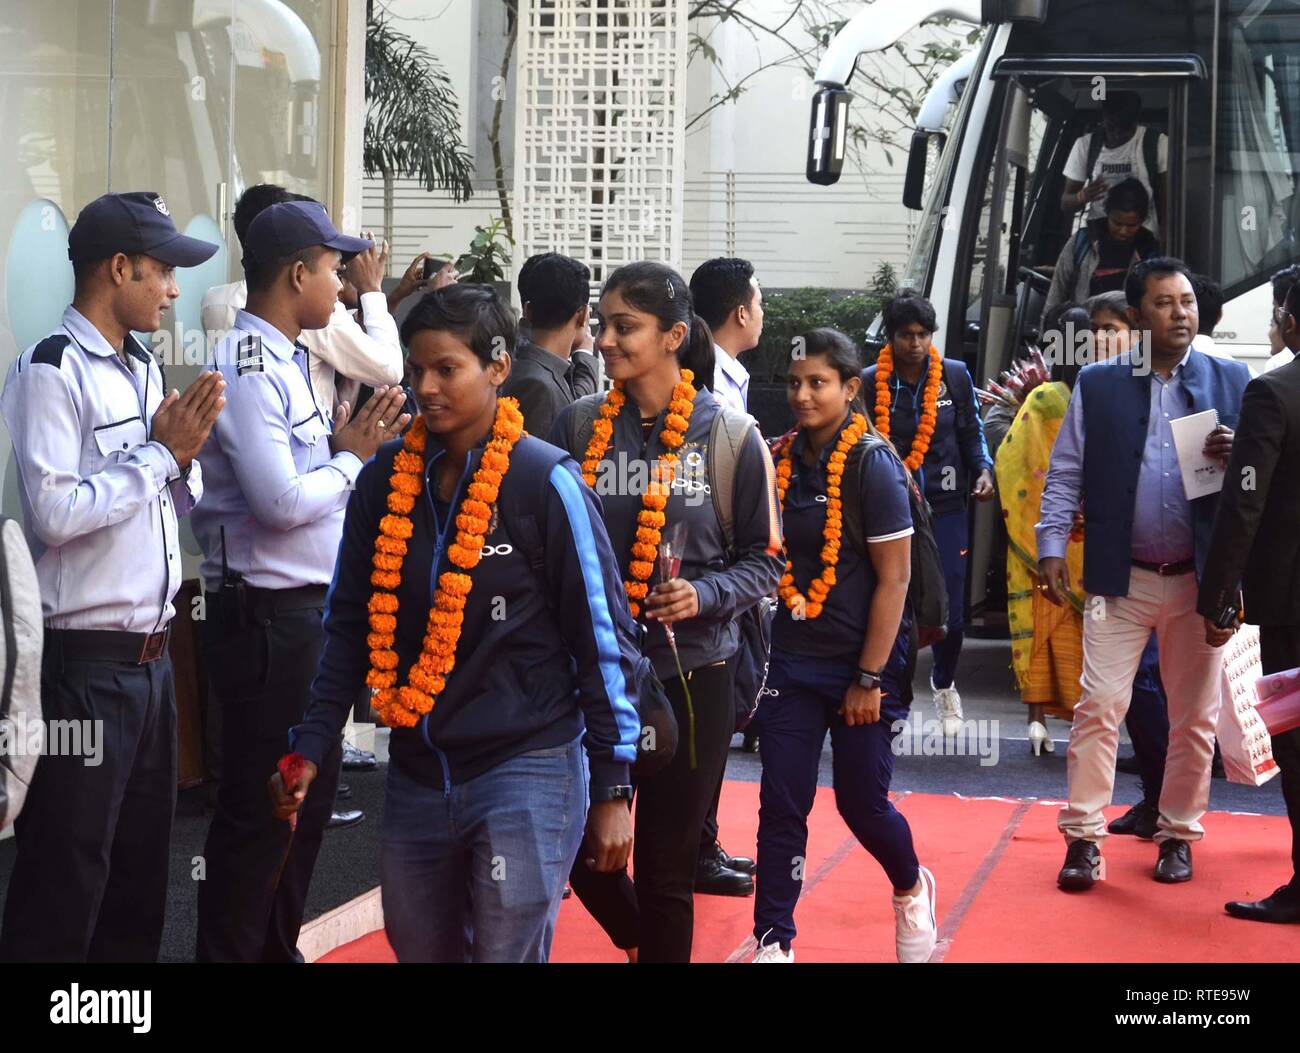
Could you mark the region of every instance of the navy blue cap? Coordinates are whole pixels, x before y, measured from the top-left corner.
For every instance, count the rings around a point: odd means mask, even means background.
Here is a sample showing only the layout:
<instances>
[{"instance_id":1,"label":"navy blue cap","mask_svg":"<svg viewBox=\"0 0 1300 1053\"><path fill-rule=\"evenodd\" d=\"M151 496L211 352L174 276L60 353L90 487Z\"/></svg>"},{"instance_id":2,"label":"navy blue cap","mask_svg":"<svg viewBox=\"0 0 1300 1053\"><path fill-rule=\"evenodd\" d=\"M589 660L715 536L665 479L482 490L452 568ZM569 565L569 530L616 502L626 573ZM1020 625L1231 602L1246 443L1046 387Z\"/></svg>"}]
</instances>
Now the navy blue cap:
<instances>
[{"instance_id":1,"label":"navy blue cap","mask_svg":"<svg viewBox=\"0 0 1300 1053\"><path fill-rule=\"evenodd\" d=\"M250 223L243 240L245 265L250 261L270 262L290 256L307 247L320 245L339 251L345 261L374 245L370 240L343 235L333 225L324 207L316 201L288 201L272 205L260 212Z\"/></svg>"},{"instance_id":2,"label":"navy blue cap","mask_svg":"<svg viewBox=\"0 0 1300 1053\"><path fill-rule=\"evenodd\" d=\"M105 193L82 209L69 234L68 256L74 262L85 262L108 258L120 252L129 255L146 254L170 266L193 267L209 259L218 251L219 245L182 235L176 229L167 206L156 192Z\"/></svg>"}]
</instances>

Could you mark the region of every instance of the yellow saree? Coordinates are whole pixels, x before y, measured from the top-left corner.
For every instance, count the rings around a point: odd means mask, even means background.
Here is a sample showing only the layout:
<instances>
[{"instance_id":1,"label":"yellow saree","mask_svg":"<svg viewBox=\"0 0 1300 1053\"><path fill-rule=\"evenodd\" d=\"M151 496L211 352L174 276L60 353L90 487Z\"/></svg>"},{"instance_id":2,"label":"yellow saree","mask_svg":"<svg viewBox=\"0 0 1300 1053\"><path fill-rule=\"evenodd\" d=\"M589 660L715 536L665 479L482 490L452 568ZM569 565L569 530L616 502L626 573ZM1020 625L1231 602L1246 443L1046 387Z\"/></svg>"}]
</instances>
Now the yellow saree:
<instances>
[{"instance_id":1,"label":"yellow saree","mask_svg":"<svg viewBox=\"0 0 1300 1053\"><path fill-rule=\"evenodd\" d=\"M1039 520L1042 494L1053 447L1068 404L1070 389L1061 382L1036 386L1020 409L997 452L995 470L1008 538L1008 612L1012 645L1012 662L1024 703L1043 705L1049 714L1069 720L1079 697L1082 662L1082 616L1084 601L1082 594L1072 590L1068 606L1057 607L1037 592L1037 551L1035 525ZM1083 544L1072 535L1066 552L1072 589L1082 587Z\"/></svg>"}]
</instances>

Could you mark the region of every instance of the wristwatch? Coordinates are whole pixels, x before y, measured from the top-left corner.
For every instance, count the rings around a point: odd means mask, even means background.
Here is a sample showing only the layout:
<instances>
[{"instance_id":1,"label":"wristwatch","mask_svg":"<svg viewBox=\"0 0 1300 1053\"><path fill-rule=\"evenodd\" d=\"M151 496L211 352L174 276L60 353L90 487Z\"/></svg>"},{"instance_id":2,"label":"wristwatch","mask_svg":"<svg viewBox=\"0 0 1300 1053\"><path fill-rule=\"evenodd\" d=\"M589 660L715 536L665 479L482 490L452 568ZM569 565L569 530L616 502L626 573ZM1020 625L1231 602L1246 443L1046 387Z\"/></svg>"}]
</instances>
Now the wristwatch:
<instances>
[{"instance_id":1,"label":"wristwatch","mask_svg":"<svg viewBox=\"0 0 1300 1053\"><path fill-rule=\"evenodd\" d=\"M881 686L881 682L880 673L859 668L857 681L858 685L868 690L878 690Z\"/></svg>"},{"instance_id":2,"label":"wristwatch","mask_svg":"<svg viewBox=\"0 0 1300 1053\"><path fill-rule=\"evenodd\" d=\"M631 785L618 785L603 788L593 787L591 791L591 796L593 803L621 800L631 801L633 794L633 789Z\"/></svg>"}]
</instances>

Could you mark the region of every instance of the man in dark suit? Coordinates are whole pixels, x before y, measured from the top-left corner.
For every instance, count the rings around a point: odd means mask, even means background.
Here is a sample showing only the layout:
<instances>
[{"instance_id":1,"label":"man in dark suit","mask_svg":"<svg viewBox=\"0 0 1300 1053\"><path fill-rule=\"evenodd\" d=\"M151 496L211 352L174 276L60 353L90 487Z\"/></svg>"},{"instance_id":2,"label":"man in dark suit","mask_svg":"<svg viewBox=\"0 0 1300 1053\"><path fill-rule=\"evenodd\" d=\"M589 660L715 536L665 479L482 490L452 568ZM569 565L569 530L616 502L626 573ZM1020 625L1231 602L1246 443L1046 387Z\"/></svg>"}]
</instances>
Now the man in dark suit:
<instances>
[{"instance_id":1,"label":"man in dark suit","mask_svg":"<svg viewBox=\"0 0 1300 1053\"><path fill-rule=\"evenodd\" d=\"M528 336L521 335L514 350L511 374L501 389L501 395L518 399L528 432L536 436L548 436L554 419L565 406L596 389L596 372L589 327L590 271L581 261L556 253L546 253L529 258L520 269L518 284Z\"/></svg>"},{"instance_id":2,"label":"man in dark suit","mask_svg":"<svg viewBox=\"0 0 1300 1053\"><path fill-rule=\"evenodd\" d=\"M1294 361L1254 379L1245 390L1238 428L1220 500L1197 604L1209 629L1233 616L1240 602L1236 588L1242 583L1246 618L1260 627L1262 668L1266 674L1300 667L1300 519L1300 492L1296 485L1300 462L1300 362ZM1262 900L1228 902L1225 910L1235 917L1262 921L1300 923L1300 727L1272 736L1272 751L1281 771L1283 793L1292 829L1292 879ZM1300 286L1294 286L1278 314L1279 327L1288 350L1300 352Z\"/></svg>"}]
</instances>

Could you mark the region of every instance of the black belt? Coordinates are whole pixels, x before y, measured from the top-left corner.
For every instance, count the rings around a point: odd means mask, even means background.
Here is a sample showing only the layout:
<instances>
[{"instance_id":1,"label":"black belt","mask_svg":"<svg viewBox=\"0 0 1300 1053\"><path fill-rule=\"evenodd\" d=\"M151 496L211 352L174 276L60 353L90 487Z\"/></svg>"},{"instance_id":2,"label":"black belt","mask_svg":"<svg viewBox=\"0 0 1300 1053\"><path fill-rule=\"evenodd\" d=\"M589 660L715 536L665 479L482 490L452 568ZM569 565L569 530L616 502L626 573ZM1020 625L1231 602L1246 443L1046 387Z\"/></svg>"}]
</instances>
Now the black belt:
<instances>
[{"instance_id":1,"label":"black belt","mask_svg":"<svg viewBox=\"0 0 1300 1053\"><path fill-rule=\"evenodd\" d=\"M277 613L324 607L329 587L325 585L310 585L285 589L268 589L246 586L245 591L251 608L264 610Z\"/></svg>"},{"instance_id":2,"label":"black belt","mask_svg":"<svg viewBox=\"0 0 1300 1053\"><path fill-rule=\"evenodd\" d=\"M75 660L125 662L141 665L158 660L166 654L170 631L169 626L158 632L147 633L101 630L65 630L46 627L44 631L46 648L57 647L64 658Z\"/></svg>"},{"instance_id":3,"label":"black belt","mask_svg":"<svg viewBox=\"0 0 1300 1053\"><path fill-rule=\"evenodd\" d=\"M1180 561L1169 563L1156 563L1132 559L1132 565L1155 573L1161 576L1177 576L1193 572L1195 568L1195 561L1191 557Z\"/></svg>"},{"instance_id":4,"label":"black belt","mask_svg":"<svg viewBox=\"0 0 1300 1053\"><path fill-rule=\"evenodd\" d=\"M256 620L280 613L321 608L325 606L328 589L327 585L312 585L283 589L268 589L243 585L242 592L244 607L242 613ZM209 586L206 592L207 601L220 609L225 595L219 586Z\"/></svg>"}]
</instances>

